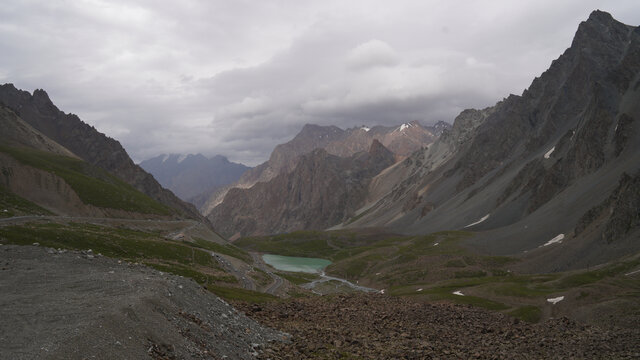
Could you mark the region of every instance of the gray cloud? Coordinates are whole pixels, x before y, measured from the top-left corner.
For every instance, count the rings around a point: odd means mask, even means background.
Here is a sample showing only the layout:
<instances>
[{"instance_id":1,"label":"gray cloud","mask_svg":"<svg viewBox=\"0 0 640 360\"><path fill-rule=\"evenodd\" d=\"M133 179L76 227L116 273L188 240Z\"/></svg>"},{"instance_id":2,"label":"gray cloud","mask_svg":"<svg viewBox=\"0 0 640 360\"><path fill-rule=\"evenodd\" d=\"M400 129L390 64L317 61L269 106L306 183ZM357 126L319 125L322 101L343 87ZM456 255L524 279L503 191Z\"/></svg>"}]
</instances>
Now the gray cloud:
<instances>
[{"instance_id":1,"label":"gray cloud","mask_svg":"<svg viewBox=\"0 0 640 360\"><path fill-rule=\"evenodd\" d=\"M296 135L304 123L332 124L344 127L382 124L391 125L410 120L431 123L440 120L450 121L464 108L489 106L511 93L520 94L569 44L579 22L596 8L611 12L620 22L640 24L640 7L635 0L605 1L588 0L519 2L507 1L361 1L182 1L25 1L13 1L0 7L0 82L11 82L24 89L44 88L62 110L78 114L82 119L120 141L136 160L167 152L219 154L253 165L267 159L272 148Z\"/></svg>"}]
</instances>

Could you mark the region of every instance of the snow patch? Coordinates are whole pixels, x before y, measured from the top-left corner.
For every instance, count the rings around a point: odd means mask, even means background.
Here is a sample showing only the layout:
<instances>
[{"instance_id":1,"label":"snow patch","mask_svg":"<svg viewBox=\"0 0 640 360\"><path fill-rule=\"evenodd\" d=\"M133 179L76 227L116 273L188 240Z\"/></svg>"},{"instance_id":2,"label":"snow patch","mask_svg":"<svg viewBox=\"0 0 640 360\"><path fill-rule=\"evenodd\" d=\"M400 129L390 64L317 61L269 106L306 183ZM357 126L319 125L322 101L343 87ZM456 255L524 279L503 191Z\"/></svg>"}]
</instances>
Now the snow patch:
<instances>
[{"instance_id":1,"label":"snow patch","mask_svg":"<svg viewBox=\"0 0 640 360\"><path fill-rule=\"evenodd\" d=\"M409 127L410 126L406 124L402 124L400 128L400 131L402 131Z\"/></svg>"},{"instance_id":2,"label":"snow patch","mask_svg":"<svg viewBox=\"0 0 640 360\"><path fill-rule=\"evenodd\" d=\"M420 288L415 291L419 292L423 291L423 288Z\"/></svg>"},{"instance_id":3,"label":"snow patch","mask_svg":"<svg viewBox=\"0 0 640 360\"><path fill-rule=\"evenodd\" d=\"M180 155L177 161L177 163L180 163L187 158L188 155Z\"/></svg>"},{"instance_id":4,"label":"snow patch","mask_svg":"<svg viewBox=\"0 0 640 360\"><path fill-rule=\"evenodd\" d=\"M395 130L399 131L403 131L408 128L413 127L413 124L408 123L404 123L397 129Z\"/></svg>"},{"instance_id":5,"label":"snow patch","mask_svg":"<svg viewBox=\"0 0 640 360\"><path fill-rule=\"evenodd\" d=\"M547 159L549 159L551 154L554 152L555 148L555 146L553 147L548 151L544 154L544 158Z\"/></svg>"},{"instance_id":6,"label":"snow patch","mask_svg":"<svg viewBox=\"0 0 640 360\"><path fill-rule=\"evenodd\" d=\"M440 244L437 242L433 244L433 246L437 246Z\"/></svg>"},{"instance_id":7,"label":"snow patch","mask_svg":"<svg viewBox=\"0 0 640 360\"><path fill-rule=\"evenodd\" d=\"M625 274L625 276L629 276L635 274L635 273L639 273L640 271L640 270L636 270Z\"/></svg>"},{"instance_id":8,"label":"snow patch","mask_svg":"<svg viewBox=\"0 0 640 360\"><path fill-rule=\"evenodd\" d=\"M456 291L452 293L452 294L460 296L466 296L460 291Z\"/></svg>"},{"instance_id":9,"label":"snow patch","mask_svg":"<svg viewBox=\"0 0 640 360\"><path fill-rule=\"evenodd\" d=\"M548 302L555 305L556 304L561 301L564 300L564 296L558 296L560 297L552 298L548 298L547 301Z\"/></svg>"},{"instance_id":10,"label":"snow patch","mask_svg":"<svg viewBox=\"0 0 640 360\"><path fill-rule=\"evenodd\" d=\"M557 243L561 243L565 236L564 234L559 234L547 242L543 245L541 246L546 246L551 245Z\"/></svg>"},{"instance_id":11,"label":"snow patch","mask_svg":"<svg viewBox=\"0 0 640 360\"><path fill-rule=\"evenodd\" d=\"M164 155L163 160L162 158L162 163L164 163L169 157L169 155Z\"/></svg>"},{"instance_id":12,"label":"snow patch","mask_svg":"<svg viewBox=\"0 0 640 360\"><path fill-rule=\"evenodd\" d=\"M467 228L481 223L488 219L490 216L490 214L487 214L479 220L468 225L463 228Z\"/></svg>"},{"instance_id":13,"label":"snow patch","mask_svg":"<svg viewBox=\"0 0 640 360\"><path fill-rule=\"evenodd\" d=\"M385 289L381 289L383 290L380 290L380 294L384 294L385 293Z\"/></svg>"},{"instance_id":14,"label":"snow patch","mask_svg":"<svg viewBox=\"0 0 640 360\"><path fill-rule=\"evenodd\" d=\"M364 127L360 128L366 132L369 132L371 129L369 127L363 126Z\"/></svg>"}]
</instances>

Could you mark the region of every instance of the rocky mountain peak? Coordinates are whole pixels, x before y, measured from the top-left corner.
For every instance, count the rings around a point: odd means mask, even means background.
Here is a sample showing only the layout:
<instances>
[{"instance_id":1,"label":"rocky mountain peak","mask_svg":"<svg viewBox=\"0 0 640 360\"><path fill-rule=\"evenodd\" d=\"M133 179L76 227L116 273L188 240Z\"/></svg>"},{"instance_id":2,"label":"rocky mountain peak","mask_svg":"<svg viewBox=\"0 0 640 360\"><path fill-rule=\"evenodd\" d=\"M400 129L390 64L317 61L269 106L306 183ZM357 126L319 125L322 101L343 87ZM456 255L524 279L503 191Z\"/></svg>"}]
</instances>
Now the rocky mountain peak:
<instances>
[{"instance_id":1,"label":"rocky mountain peak","mask_svg":"<svg viewBox=\"0 0 640 360\"><path fill-rule=\"evenodd\" d=\"M39 100L41 99L47 101L51 101L49 97L47 92L43 89L36 89L35 91L34 89L33 96L34 100Z\"/></svg>"},{"instance_id":2,"label":"rocky mountain peak","mask_svg":"<svg viewBox=\"0 0 640 360\"><path fill-rule=\"evenodd\" d=\"M616 45L621 41L626 42L628 38L628 34L633 28L615 20L609 13L598 10L592 12L588 19L580 24L572 42L571 48L597 60L604 61L609 61L625 50Z\"/></svg>"},{"instance_id":3,"label":"rocky mountain peak","mask_svg":"<svg viewBox=\"0 0 640 360\"><path fill-rule=\"evenodd\" d=\"M368 152L372 157L377 158L389 157L393 158L393 153L389 150L377 139L373 139L373 140L370 147Z\"/></svg>"},{"instance_id":4,"label":"rocky mountain peak","mask_svg":"<svg viewBox=\"0 0 640 360\"><path fill-rule=\"evenodd\" d=\"M294 139L298 138L302 139L312 137L320 137L338 134L340 134L345 131L335 126L324 126L313 124L305 124L300 132L296 136Z\"/></svg>"},{"instance_id":5,"label":"rocky mountain peak","mask_svg":"<svg viewBox=\"0 0 640 360\"><path fill-rule=\"evenodd\" d=\"M587 23L591 23L595 22L607 24L611 24L617 22L612 16L612 15L607 12L598 9L593 11L592 11L589 17L586 22Z\"/></svg>"}]
</instances>

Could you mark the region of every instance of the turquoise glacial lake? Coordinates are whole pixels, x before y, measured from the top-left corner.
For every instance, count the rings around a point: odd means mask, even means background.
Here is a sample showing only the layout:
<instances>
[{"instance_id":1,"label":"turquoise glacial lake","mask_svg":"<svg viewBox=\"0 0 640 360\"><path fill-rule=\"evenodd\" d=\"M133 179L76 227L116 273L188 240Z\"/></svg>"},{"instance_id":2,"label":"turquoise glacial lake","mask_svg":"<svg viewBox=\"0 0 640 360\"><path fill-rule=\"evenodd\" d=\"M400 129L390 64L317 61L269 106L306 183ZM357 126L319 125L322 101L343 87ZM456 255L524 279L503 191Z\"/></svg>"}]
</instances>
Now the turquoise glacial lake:
<instances>
[{"instance_id":1,"label":"turquoise glacial lake","mask_svg":"<svg viewBox=\"0 0 640 360\"><path fill-rule=\"evenodd\" d=\"M264 254L263 257L264 262L278 270L294 272L316 273L320 272L332 262L328 260L317 258L293 257L287 256Z\"/></svg>"}]
</instances>

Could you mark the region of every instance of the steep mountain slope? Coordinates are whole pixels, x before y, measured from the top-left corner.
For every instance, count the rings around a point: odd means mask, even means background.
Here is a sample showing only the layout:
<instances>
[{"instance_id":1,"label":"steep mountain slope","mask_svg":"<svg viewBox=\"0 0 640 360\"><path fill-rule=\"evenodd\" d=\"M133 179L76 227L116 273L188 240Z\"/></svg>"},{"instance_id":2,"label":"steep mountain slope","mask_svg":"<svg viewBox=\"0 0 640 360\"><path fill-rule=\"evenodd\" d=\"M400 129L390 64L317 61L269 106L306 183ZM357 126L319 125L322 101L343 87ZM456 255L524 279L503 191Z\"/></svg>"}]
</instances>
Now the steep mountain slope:
<instances>
[{"instance_id":1,"label":"steep mountain slope","mask_svg":"<svg viewBox=\"0 0 640 360\"><path fill-rule=\"evenodd\" d=\"M530 270L549 271L597 264L639 250L637 212L616 209L629 206L608 198L621 183L636 184L630 179L638 174L640 150L640 29L617 22L607 13L596 11L579 27L571 46L520 96L512 95L490 108L482 110L467 110L457 117L452 130L448 131L425 151L418 152L373 180L369 203L359 218L348 226L387 226L394 230L413 234L449 229L468 229L481 232L468 244L484 251L497 254L524 254L532 260ZM596 221L607 206L612 214L625 213L615 223L615 239L612 243L602 240L603 227L590 226L591 220ZM594 233L575 231L576 226L593 229ZM637 192L620 190L626 194L637 197ZM582 216L594 207L590 215Z\"/></svg>"},{"instance_id":2,"label":"steep mountain slope","mask_svg":"<svg viewBox=\"0 0 640 360\"><path fill-rule=\"evenodd\" d=\"M102 169L87 163L25 122L12 111L0 104L0 128L2 128L0 150L0 190L2 190L2 217L18 215L43 214L51 214L81 216L118 217L166 217L171 214L170 209L145 195Z\"/></svg>"},{"instance_id":3,"label":"steep mountain slope","mask_svg":"<svg viewBox=\"0 0 640 360\"><path fill-rule=\"evenodd\" d=\"M33 94L17 89L11 84L0 85L0 102L17 114L24 121L54 141L63 146L87 162L105 170L154 199L169 207L178 216L185 216L196 219L204 220L194 207L180 200L169 191L165 189L149 174L134 164L120 144L115 140L106 136L82 121L75 114L66 114L61 111L53 104L44 90L35 90Z\"/></svg>"},{"instance_id":4,"label":"steep mountain slope","mask_svg":"<svg viewBox=\"0 0 640 360\"><path fill-rule=\"evenodd\" d=\"M208 158L201 154L180 155L176 154L166 155L165 154L143 161L139 164L143 169L153 175L156 180L164 187L170 190L179 197L186 201L203 193L210 192L214 189L237 181L243 173L250 168L241 164L230 162L226 157L218 155Z\"/></svg>"},{"instance_id":5,"label":"steep mountain slope","mask_svg":"<svg viewBox=\"0 0 640 360\"><path fill-rule=\"evenodd\" d=\"M77 158L77 156L67 149L55 142L51 140L28 124L19 117L10 109L0 104L0 129L3 129L0 133L0 140L3 146L13 146L26 147L68 157Z\"/></svg>"},{"instance_id":6,"label":"steep mountain slope","mask_svg":"<svg viewBox=\"0 0 640 360\"><path fill-rule=\"evenodd\" d=\"M234 188L250 188L256 183L269 181L281 173L286 173L292 171L302 155L307 154L316 149L324 149L330 154L343 157L349 157L358 152L367 151L375 139L394 153L397 159L402 159L417 150L431 143L450 125L444 122L439 122L432 126L423 127L417 120L394 127L375 126L371 128L365 127L357 127L343 130L335 126L323 126L308 124L290 141L275 147L268 161L248 171L235 183L213 194L210 198L200 209L203 214L207 215L221 202L229 189Z\"/></svg>"},{"instance_id":7,"label":"steep mountain slope","mask_svg":"<svg viewBox=\"0 0 640 360\"><path fill-rule=\"evenodd\" d=\"M248 235L277 233L303 229L322 229L346 219L361 205L365 197L368 183L373 176L394 162L394 155L375 139L368 152L361 152L347 158L335 156L322 149L317 149L301 157L293 171L289 173L282 173L267 182L261 182L248 189L235 188L229 191L223 202L212 211L209 218L217 229L225 235Z\"/></svg>"}]
</instances>

